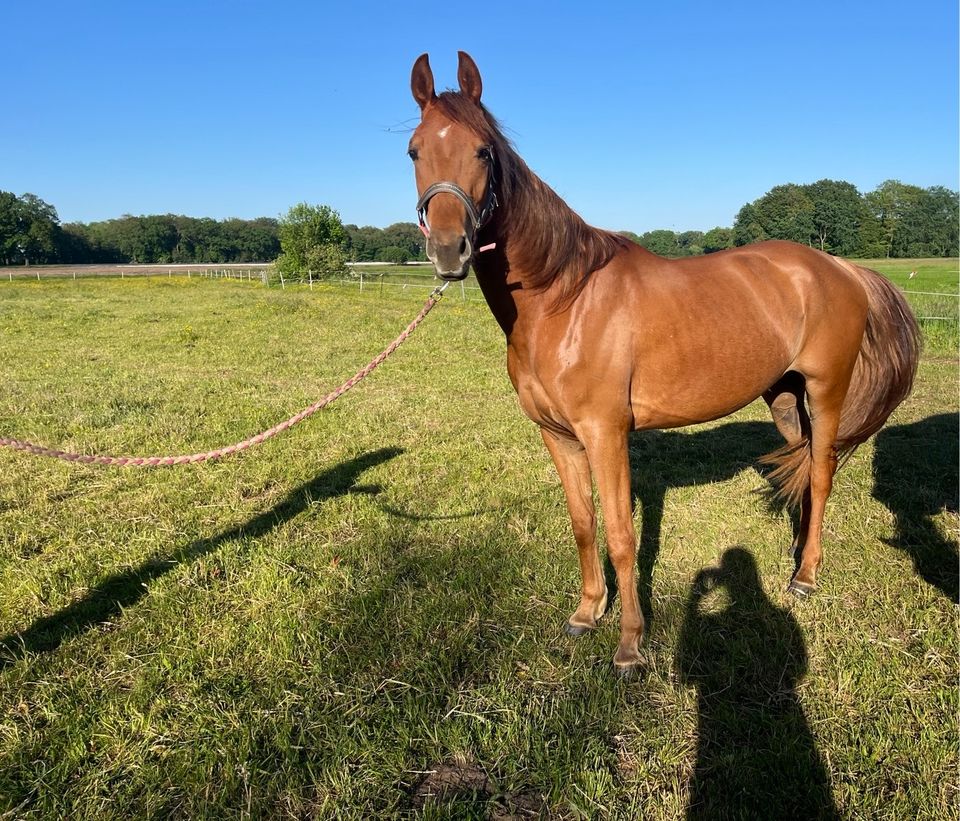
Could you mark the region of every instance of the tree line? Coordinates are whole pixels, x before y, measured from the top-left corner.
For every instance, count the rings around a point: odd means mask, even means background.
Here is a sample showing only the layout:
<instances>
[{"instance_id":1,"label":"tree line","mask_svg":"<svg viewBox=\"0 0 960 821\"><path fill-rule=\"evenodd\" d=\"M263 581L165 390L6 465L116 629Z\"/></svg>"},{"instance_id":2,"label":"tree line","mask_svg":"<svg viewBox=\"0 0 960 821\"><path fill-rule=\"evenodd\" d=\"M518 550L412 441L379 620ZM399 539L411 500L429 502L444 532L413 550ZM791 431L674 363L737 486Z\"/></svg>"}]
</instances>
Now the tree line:
<instances>
[{"instance_id":1,"label":"tree line","mask_svg":"<svg viewBox=\"0 0 960 821\"><path fill-rule=\"evenodd\" d=\"M132 263L234 263L275 261L281 256L283 225L303 224L305 208L333 216L337 227L333 236L323 233L316 237L322 245L334 244L343 261L369 261L402 262L425 259L422 235L416 223L398 223L382 229L369 226L341 225L339 216L327 206L295 205L283 218L232 219L218 220L169 214L136 216L126 215L106 221L61 223L55 208L30 192L20 196L0 190L0 265Z\"/></svg>"},{"instance_id":2,"label":"tree line","mask_svg":"<svg viewBox=\"0 0 960 821\"><path fill-rule=\"evenodd\" d=\"M853 258L916 257L954 257L960 253L958 193L941 186L923 188L893 180L886 180L873 191L863 194L849 182L824 179L811 184L801 185L790 183L777 186L739 210L731 228L716 227L707 232L656 230L641 235L622 233L655 253L676 257L709 253L767 239L784 239L815 247L832 254Z\"/></svg>"},{"instance_id":3,"label":"tree line","mask_svg":"<svg viewBox=\"0 0 960 821\"><path fill-rule=\"evenodd\" d=\"M425 259L423 237L416 223L399 223L383 228L342 223L338 213L328 205L295 204L284 217L217 220L176 215L125 216L107 221L61 224L55 208L35 195L0 191L0 263L7 265L63 263L213 263L277 261L279 268L291 276L309 271L321 276L341 273L347 262L379 261L397 263ZM855 258L900 257L948 257L960 254L958 193L942 186L923 188L890 179L863 195L849 182L826 179L804 185L790 183L776 186L739 210L732 227L717 227L705 232L661 229L638 234L626 230L621 233L659 255L674 257L700 255L768 239L784 239L806 244L836 255Z\"/></svg>"}]
</instances>

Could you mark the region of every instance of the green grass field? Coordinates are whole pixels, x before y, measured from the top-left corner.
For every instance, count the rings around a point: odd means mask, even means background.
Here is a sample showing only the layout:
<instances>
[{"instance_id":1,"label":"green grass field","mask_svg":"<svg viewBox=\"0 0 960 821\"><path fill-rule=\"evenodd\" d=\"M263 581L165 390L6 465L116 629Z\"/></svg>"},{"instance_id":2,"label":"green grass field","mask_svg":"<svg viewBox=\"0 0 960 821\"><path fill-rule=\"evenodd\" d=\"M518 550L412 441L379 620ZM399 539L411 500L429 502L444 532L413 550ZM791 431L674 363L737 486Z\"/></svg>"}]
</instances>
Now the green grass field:
<instances>
[{"instance_id":1,"label":"green grass field","mask_svg":"<svg viewBox=\"0 0 960 821\"><path fill-rule=\"evenodd\" d=\"M960 285L960 271L957 259L870 259L856 262L882 273L906 291L908 300L918 317L923 330L928 350L954 354L960 345L960 301L957 296Z\"/></svg>"},{"instance_id":2,"label":"green grass field","mask_svg":"<svg viewBox=\"0 0 960 821\"><path fill-rule=\"evenodd\" d=\"M958 749L957 534L957 356L944 337L929 343L914 392L875 440L862 447L838 476L830 507L820 593L805 603L788 596L790 517L769 506L755 460L778 443L764 406L754 404L726 420L679 431L640 433L631 438L643 601L649 616L643 675L627 683L613 676L617 604L595 634L572 640L561 629L579 597L579 573L562 492L535 427L523 417L505 372L504 342L484 304L451 293L409 341L370 379L303 425L243 456L214 464L147 471L72 466L0 449L0 817L628 818L701 817L956 818ZM0 282L0 434L63 447L112 453L195 452L245 438L306 406L369 361L418 311L426 292L326 286L270 289L249 282L163 279Z\"/></svg>"}]
</instances>

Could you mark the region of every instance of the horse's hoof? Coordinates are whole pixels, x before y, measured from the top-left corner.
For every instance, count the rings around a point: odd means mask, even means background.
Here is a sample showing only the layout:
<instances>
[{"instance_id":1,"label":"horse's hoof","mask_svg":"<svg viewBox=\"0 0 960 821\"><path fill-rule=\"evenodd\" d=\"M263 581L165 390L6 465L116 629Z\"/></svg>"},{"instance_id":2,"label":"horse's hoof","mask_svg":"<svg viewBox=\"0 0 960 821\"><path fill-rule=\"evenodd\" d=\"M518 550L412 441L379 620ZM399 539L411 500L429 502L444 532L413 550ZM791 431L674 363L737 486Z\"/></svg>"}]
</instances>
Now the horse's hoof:
<instances>
[{"instance_id":1,"label":"horse's hoof","mask_svg":"<svg viewBox=\"0 0 960 821\"><path fill-rule=\"evenodd\" d=\"M567 635L574 637L578 637L590 632L593 628L585 626L572 624L568 621L565 625L565 631Z\"/></svg>"},{"instance_id":2,"label":"horse's hoof","mask_svg":"<svg viewBox=\"0 0 960 821\"><path fill-rule=\"evenodd\" d=\"M635 681L640 677L641 669L641 664L637 662L630 664L618 664L615 662L613 666L616 677L621 681L626 682Z\"/></svg>"},{"instance_id":3,"label":"horse's hoof","mask_svg":"<svg viewBox=\"0 0 960 821\"><path fill-rule=\"evenodd\" d=\"M793 578L788 586L787 590L800 599L809 599L816 591L816 586L794 579Z\"/></svg>"}]
</instances>

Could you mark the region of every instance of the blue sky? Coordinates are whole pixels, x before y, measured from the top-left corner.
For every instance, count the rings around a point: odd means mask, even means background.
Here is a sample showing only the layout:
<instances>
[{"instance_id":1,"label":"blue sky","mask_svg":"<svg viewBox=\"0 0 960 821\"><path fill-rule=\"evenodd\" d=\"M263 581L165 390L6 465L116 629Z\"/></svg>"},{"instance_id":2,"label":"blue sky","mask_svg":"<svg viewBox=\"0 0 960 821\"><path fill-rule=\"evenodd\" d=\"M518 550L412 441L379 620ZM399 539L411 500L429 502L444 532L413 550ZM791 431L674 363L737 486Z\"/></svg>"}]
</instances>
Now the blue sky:
<instances>
[{"instance_id":1,"label":"blue sky","mask_svg":"<svg viewBox=\"0 0 960 821\"><path fill-rule=\"evenodd\" d=\"M429 51L438 89L456 85L456 50L471 52L484 78L484 101L505 126L528 164L592 224L619 230L700 229L731 224L738 209L778 183L846 179L865 192L889 177L918 185L958 187L958 24L956 0L759 2L506 3L212 2L69 2L4 4L4 124L0 132L0 190L34 193L55 206L64 222L168 212L216 218L278 216L298 201L329 204L345 222L381 226L414 219L415 190L405 148L419 112L408 91L411 65L420 52Z\"/></svg>"}]
</instances>

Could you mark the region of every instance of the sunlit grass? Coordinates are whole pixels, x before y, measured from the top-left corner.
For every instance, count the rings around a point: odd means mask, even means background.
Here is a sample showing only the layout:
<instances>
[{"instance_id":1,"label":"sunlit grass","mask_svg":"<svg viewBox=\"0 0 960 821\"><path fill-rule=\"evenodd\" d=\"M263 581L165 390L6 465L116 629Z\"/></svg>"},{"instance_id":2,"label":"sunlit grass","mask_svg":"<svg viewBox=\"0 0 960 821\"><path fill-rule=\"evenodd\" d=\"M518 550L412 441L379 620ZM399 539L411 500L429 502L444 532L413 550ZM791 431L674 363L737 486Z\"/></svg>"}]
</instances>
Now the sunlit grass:
<instances>
[{"instance_id":1,"label":"sunlit grass","mask_svg":"<svg viewBox=\"0 0 960 821\"><path fill-rule=\"evenodd\" d=\"M375 376L298 428L230 462L152 471L83 468L0 450L0 809L16 817L236 816L350 818L524 816L662 818L682 816L710 764L733 761L768 807L806 807L825 796L844 817L955 817L957 760L956 509L957 360L938 355L923 361L916 389L878 441L864 446L836 479L821 592L803 604L788 597L790 519L768 506L754 460L778 441L763 406L752 405L728 420L683 431L639 434L631 443L643 566L653 564L644 675L628 683L611 675L617 611L592 635L573 641L560 630L579 597L576 557L559 483L535 428L523 418L505 372L503 339L485 306L452 293ZM417 312L427 292L326 286L268 289L247 282L164 279L0 283L0 433L56 446L129 454L194 452L244 438L308 405L372 358ZM693 583L701 569L730 563L744 545L759 575L729 575L692 611ZM736 699L710 690L702 665L738 681ZM740 796L716 793L704 813L733 813ZM710 746L703 737L726 727Z\"/></svg>"}]
</instances>

